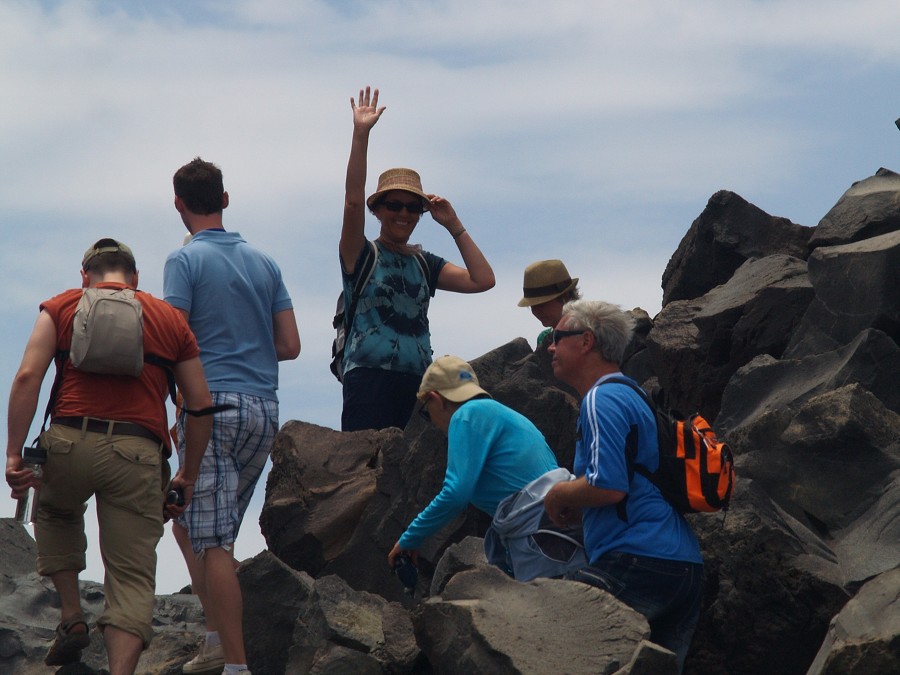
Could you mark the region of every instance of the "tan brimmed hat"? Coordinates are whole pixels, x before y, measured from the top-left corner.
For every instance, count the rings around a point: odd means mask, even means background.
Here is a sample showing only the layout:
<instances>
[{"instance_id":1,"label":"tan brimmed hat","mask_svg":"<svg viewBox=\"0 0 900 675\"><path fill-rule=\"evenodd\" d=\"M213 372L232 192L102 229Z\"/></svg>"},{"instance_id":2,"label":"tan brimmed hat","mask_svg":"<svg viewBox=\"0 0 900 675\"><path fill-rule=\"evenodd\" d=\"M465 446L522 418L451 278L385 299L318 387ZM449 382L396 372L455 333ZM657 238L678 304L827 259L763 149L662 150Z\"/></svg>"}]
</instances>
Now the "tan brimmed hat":
<instances>
[{"instance_id":1,"label":"tan brimmed hat","mask_svg":"<svg viewBox=\"0 0 900 675\"><path fill-rule=\"evenodd\" d=\"M450 355L445 355L435 360L428 368L424 374L417 396L418 400L424 400L427 393L434 391L450 401L456 403L467 401L477 396L491 396L479 386L478 379L470 365L464 360L458 357Z\"/></svg>"},{"instance_id":2,"label":"tan brimmed hat","mask_svg":"<svg viewBox=\"0 0 900 675\"><path fill-rule=\"evenodd\" d=\"M370 210L373 206L384 193L393 190L403 190L414 194L422 198L424 207L427 209L429 205L429 200L422 187L420 175L415 171L407 168L393 168L382 173L379 177L376 191L367 199L366 203Z\"/></svg>"},{"instance_id":3,"label":"tan brimmed hat","mask_svg":"<svg viewBox=\"0 0 900 675\"><path fill-rule=\"evenodd\" d=\"M528 307L544 303L554 299L576 288L579 278L572 279L564 264L561 260L554 259L535 262L526 267L524 274L523 291L524 296L518 303L518 307Z\"/></svg>"},{"instance_id":4,"label":"tan brimmed hat","mask_svg":"<svg viewBox=\"0 0 900 675\"><path fill-rule=\"evenodd\" d=\"M136 265L134 256L130 248L122 243L112 239L101 239L86 251L83 257L82 264L82 269L86 270L90 262L99 255L106 253L119 253L129 260L132 266ZM112 242L107 245L97 246L100 244L105 244L105 242Z\"/></svg>"}]
</instances>

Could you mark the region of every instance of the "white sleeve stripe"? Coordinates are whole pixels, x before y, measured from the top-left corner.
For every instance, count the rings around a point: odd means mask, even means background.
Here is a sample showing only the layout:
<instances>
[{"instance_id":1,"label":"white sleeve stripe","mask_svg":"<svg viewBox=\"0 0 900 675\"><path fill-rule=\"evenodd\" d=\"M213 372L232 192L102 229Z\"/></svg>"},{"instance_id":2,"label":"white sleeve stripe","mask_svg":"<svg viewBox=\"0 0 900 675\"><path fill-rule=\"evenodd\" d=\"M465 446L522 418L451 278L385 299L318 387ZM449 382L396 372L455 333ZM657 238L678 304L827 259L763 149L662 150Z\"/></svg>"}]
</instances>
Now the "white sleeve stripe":
<instances>
[{"instance_id":1,"label":"white sleeve stripe","mask_svg":"<svg viewBox=\"0 0 900 675\"><path fill-rule=\"evenodd\" d=\"M587 449L590 459L586 468L586 478L590 484L598 477L599 461L599 420L595 403L597 390L594 386L589 392L585 400L587 422L590 429L590 445Z\"/></svg>"}]
</instances>

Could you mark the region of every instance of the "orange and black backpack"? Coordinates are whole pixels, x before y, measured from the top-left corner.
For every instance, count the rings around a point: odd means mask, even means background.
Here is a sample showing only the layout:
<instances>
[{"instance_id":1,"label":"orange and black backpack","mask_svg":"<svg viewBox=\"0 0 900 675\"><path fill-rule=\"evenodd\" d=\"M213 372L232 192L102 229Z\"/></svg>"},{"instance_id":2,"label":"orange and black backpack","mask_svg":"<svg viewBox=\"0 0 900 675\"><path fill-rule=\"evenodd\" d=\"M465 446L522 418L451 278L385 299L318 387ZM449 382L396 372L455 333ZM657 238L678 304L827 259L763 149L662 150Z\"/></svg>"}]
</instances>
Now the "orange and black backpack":
<instances>
[{"instance_id":1,"label":"orange and black backpack","mask_svg":"<svg viewBox=\"0 0 900 675\"><path fill-rule=\"evenodd\" d=\"M684 418L653 400L643 389L628 379L613 377L605 380L600 384L613 383L625 384L637 392L653 412L656 419L659 445L659 467L655 473L635 461L637 446L636 438L627 444L626 457L630 471L637 472L655 484L666 499L679 513L714 512L727 509L731 496L735 479L733 457L729 446L717 437L708 422L698 414ZM623 499L620 515L626 521Z\"/></svg>"}]
</instances>

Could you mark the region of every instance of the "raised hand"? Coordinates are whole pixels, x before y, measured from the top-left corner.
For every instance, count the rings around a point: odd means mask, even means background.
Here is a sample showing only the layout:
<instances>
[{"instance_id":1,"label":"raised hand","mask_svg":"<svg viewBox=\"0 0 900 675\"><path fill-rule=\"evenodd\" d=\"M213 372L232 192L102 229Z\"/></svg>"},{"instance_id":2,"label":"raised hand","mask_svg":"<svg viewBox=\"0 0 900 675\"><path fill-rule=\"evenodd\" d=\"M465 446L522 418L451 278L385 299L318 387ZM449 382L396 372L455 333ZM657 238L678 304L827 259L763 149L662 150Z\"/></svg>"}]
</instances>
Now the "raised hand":
<instances>
[{"instance_id":1,"label":"raised hand","mask_svg":"<svg viewBox=\"0 0 900 675\"><path fill-rule=\"evenodd\" d=\"M376 88L373 93L367 85L365 89L361 89L359 93L359 105L357 105L352 96L350 99L353 115L354 127L367 130L371 129L376 123L385 109L385 107L378 108L378 102L379 90Z\"/></svg>"}]
</instances>

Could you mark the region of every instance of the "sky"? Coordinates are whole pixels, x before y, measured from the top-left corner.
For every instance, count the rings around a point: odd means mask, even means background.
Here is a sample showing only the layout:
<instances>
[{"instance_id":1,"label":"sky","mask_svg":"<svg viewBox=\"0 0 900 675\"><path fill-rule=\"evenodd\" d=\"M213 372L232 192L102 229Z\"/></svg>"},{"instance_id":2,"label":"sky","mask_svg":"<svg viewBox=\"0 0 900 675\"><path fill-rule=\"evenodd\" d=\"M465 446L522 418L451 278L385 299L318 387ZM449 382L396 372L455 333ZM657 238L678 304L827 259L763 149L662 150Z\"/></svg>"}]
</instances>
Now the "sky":
<instances>
[{"instance_id":1,"label":"sky","mask_svg":"<svg viewBox=\"0 0 900 675\"><path fill-rule=\"evenodd\" d=\"M8 281L0 326L0 386L4 404L41 301L78 284L81 253L99 238L111 236L133 247L140 272L140 288L161 297L164 257L181 244L185 231L172 203L171 175L196 155L221 166L230 198L224 224L276 258L294 303L302 340L300 359L282 364L280 378L281 421L300 420L338 428L342 390L329 371L333 308L341 284L337 252L345 170L352 126L350 99L366 84L379 88L386 110L370 136L368 194L382 169L406 165L420 172L425 190L447 198L494 268L498 285L480 296L438 292L429 312L434 353L474 358L519 336L533 342L541 327L527 309L518 308L524 267L537 259L562 258L586 297L659 313L663 269L680 241L715 191L731 190L770 214L814 227L849 187L883 167L900 171L900 4L893 0L645 0L641 2L502 0L361 0L285 2L281 0L129 0L0 0L0 259ZM168 531L159 547L158 593L173 592L189 582L183 562ZM426 215L410 240L458 264L462 261L449 234ZM266 548L257 524L265 489L262 479L235 548L240 559ZM88 510L89 560L83 579L102 580L92 502ZM52 375L51 367L30 437L37 435ZM16 502L0 499L0 517L12 517ZM366 234L376 236L375 220L370 218Z\"/></svg>"}]
</instances>

